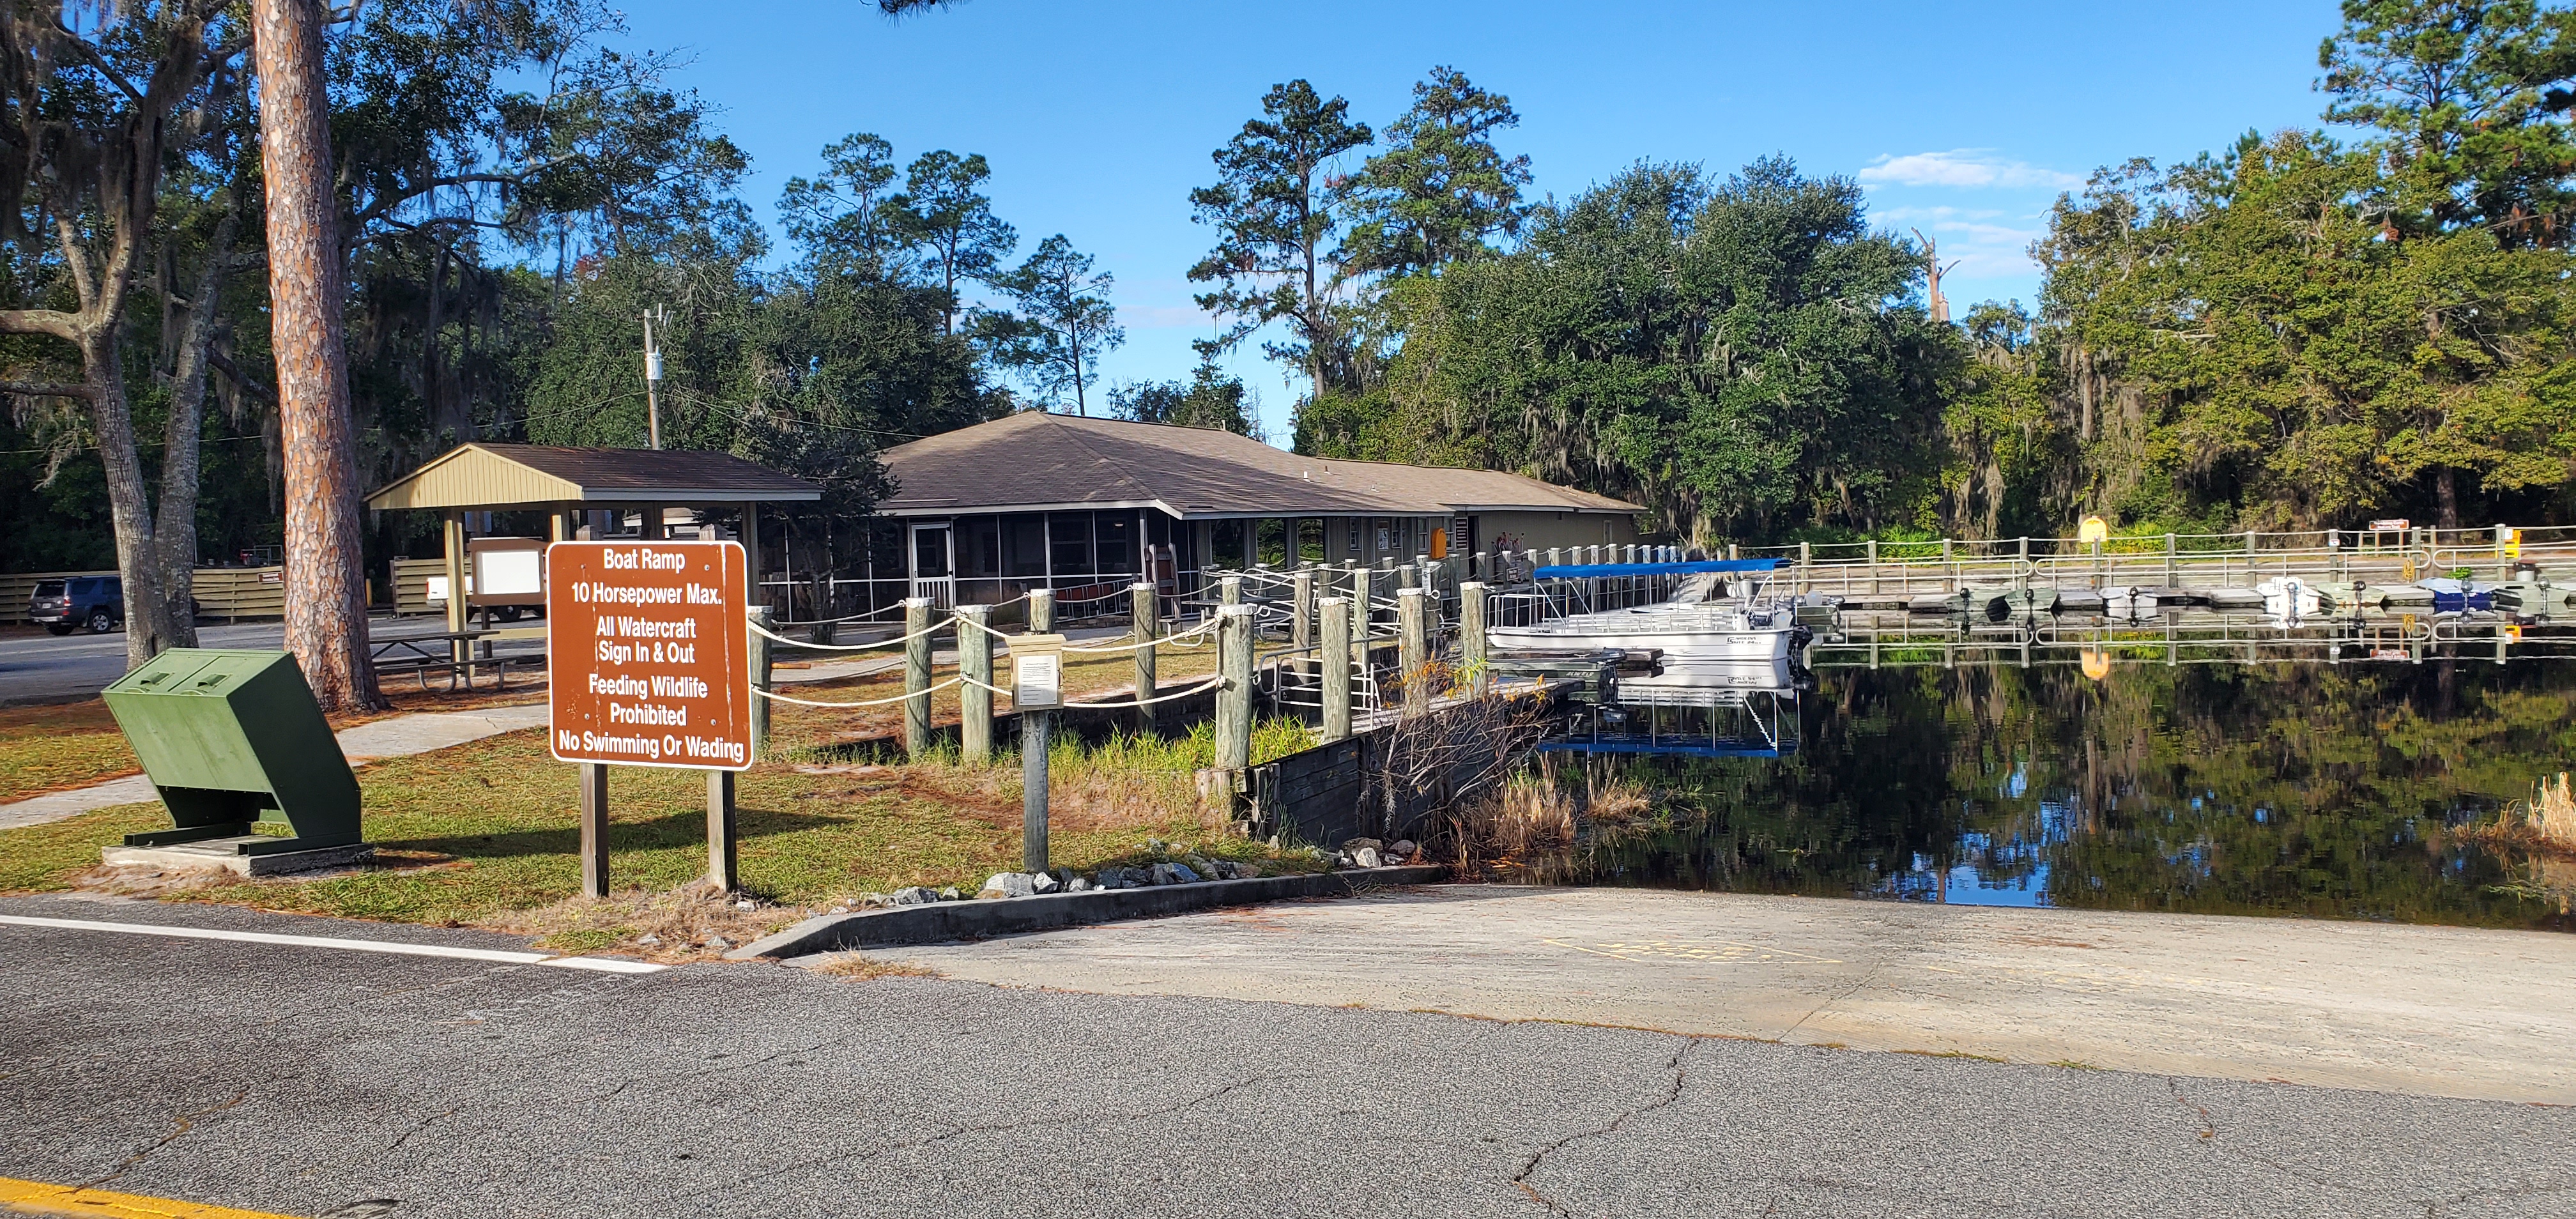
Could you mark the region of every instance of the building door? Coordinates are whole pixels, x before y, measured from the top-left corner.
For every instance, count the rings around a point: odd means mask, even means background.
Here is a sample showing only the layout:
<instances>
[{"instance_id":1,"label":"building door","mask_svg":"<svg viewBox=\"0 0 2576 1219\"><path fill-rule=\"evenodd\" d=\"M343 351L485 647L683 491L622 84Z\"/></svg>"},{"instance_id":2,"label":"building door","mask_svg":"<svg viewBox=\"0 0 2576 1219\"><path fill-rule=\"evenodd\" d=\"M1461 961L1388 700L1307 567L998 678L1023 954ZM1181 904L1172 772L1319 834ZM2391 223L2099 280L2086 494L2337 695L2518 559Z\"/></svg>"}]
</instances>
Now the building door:
<instances>
[{"instance_id":1,"label":"building door","mask_svg":"<svg viewBox=\"0 0 2576 1219\"><path fill-rule=\"evenodd\" d=\"M919 524L911 525L911 596L930 598L934 607L945 609L954 607L954 578L952 533L949 523Z\"/></svg>"}]
</instances>

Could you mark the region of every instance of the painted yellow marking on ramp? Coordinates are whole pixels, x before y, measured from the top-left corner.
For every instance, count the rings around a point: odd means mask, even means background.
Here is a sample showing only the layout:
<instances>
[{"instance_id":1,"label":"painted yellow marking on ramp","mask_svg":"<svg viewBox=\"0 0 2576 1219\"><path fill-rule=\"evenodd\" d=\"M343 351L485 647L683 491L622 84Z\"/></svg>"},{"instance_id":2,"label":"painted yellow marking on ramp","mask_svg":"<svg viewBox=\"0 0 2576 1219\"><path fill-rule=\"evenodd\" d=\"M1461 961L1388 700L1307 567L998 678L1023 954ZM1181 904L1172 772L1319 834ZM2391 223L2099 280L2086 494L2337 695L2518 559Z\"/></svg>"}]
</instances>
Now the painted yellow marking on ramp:
<instances>
[{"instance_id":1,"label":"painted yellow marking on ramp","mask_svg":"<svg viewBox=\"0 0 2576 1219\"><path fill-rule=\"evenodd\" d=\"M294 1217L189 1202L4 1178L0 1178L0 1213L45 1216L80 1216L101 1219L290 1219Z\"/></svg>"},{"instance_id":2,"label":"painted yellow marking on ramp","mask_svg":"<svg viewBox=\"0 0 2576 1219\"><path fill-rule=\"evenodd\" d=\"M1750 959L1760 961L1782 959L1821 964L1844 964L1841 960L1796 951L1772 945L1758 945L1724 941L1682 941L1598 942L1587 944L1556 938L1548 938L1541 941L1551 946L1637 962L1653 960L1705 961Z\"/></svg>"}]
</instances>

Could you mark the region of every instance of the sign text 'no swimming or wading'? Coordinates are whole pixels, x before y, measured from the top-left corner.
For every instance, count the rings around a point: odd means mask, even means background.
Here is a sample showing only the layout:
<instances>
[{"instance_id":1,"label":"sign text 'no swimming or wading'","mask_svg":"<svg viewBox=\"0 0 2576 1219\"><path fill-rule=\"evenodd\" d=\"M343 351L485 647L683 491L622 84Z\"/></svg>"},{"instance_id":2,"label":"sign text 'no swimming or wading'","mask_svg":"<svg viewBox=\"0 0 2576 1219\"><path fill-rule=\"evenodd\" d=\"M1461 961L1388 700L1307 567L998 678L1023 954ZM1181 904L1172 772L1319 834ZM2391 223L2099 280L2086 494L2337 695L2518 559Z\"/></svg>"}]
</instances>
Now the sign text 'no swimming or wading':
<instances>
[{"instance_id":1,"label":"sign text 'no swimming or wading'","mask_svg":"<svg viewBox=\"0 0 2576 1219\"><path fill-rule=\"evenodd\" d=\"M547 548L546 604L550 679L550 750L559 761L742 770L752 762L744 549L736 542L557 542Z\"/></svg>"}]
</instances>

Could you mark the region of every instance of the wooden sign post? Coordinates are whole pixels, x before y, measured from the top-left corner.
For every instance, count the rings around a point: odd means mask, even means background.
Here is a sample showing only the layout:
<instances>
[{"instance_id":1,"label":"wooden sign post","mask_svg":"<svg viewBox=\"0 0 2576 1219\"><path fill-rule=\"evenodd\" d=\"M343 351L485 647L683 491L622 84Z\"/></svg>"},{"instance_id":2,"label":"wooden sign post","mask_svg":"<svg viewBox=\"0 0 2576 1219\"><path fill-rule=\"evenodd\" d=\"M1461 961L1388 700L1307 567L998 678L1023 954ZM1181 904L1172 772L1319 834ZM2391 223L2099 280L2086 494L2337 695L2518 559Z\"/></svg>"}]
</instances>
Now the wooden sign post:
<instances>
[{"instance_id":1,"label":"wooden sign post","mask_svg":"<svg viewBox=\"0 0 2576 1219\"><path fill-rule=\"evenodd\" d=\"M1016 636L1010 642L1014 681L1013 705L1020 718L1024 795L1024 870L1035 872L1048 869L1048 760L1050 712L1062 704L1062 651L1066 641L1063 635L1030 633Z\"/></svg>"},{"instance_id":2,"label":"wooden sign post","mask_svg":"<svg viewBox=\"0 0 2576 1219\"><path fill-rule=\"evenodd\" d=\"M734 775L754 761L754 720L748 658L746 555L740 543L643 541L561 542L548 546L546 591L550 702L549 747L555 759L582 765L581 851L586 895L607 895L606 829L608 764L708 770L709 881L729 891L739 886L735 872Z\"/></svg>"}]
</instances>

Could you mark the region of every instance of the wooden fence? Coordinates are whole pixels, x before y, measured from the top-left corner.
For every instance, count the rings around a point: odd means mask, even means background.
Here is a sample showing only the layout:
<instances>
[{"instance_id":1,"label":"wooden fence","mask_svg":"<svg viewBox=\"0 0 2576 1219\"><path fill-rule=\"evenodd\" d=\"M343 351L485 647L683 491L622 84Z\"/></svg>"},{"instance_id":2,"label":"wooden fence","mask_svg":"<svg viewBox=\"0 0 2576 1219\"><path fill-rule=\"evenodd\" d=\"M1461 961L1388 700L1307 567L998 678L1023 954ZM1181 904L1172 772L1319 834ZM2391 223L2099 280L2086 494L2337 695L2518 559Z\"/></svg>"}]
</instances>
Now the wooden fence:
<instances>
[{"instance_id":1,"label":"wooden fence","mask_svg":"<svg viewBox=\"0 0 2576 1219\"><path fill-rule=\"evenodd\" d=\"M257 568L198 568L193 573L193 594L200 607L200 617L233 620L283 617L283 568L273 566ZM113 570L0 574L0 613L22 619L39 580L115 576Z\"/></svg>"}]
</instances>

